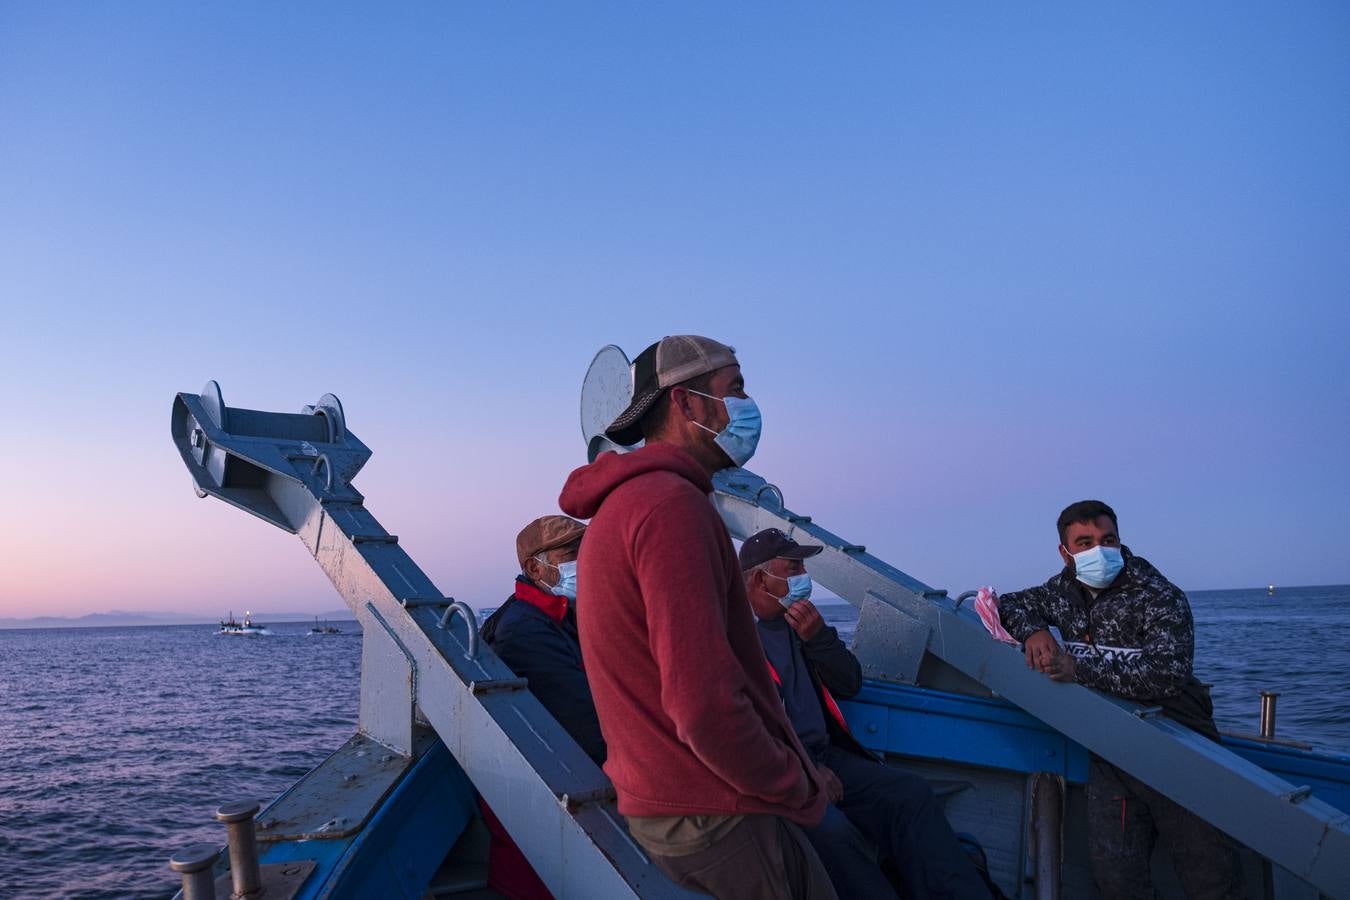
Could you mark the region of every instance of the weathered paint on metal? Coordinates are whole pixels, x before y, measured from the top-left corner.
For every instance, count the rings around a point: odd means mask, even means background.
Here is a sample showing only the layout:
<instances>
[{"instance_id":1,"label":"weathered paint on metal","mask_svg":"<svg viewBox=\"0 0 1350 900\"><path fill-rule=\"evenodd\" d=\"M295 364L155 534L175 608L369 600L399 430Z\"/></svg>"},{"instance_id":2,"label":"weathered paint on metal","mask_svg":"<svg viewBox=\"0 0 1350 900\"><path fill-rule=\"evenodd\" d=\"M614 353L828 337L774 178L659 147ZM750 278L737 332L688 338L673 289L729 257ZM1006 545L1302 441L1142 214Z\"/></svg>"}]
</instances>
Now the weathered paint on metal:
<instances>
[{"instance_id":1,"label":"weathered paint on metal","mask_svg":"<svg viewBox=\"0 0 1350 900\"><path fill-rule=\"evenodd\" d=\"M346 852L332 869L325 883L315 889L312 897L335 900L372 897L422 900L426 886L477 810L474 787L442 743L436 739L394 791L378 808L373 820L355 836ZM302 849L307 844L288 844Z\"/></svg>"},{"instance_id":2,"label":"weathered paint on metal","mask_svg":"<svg viewBox=\"0 0 1350 900\"><path fill-rule=\"evenodd\" d=\"M1350 755L1275 744L1249 738L1225 735L1222 742L1230 750L1266 770L1276 774L1293 784L1310 786L1316 797L1350 815Z\"/></svg>"},{"instance_id":3,"label":"weathered paint on metal","mask_svg":"<svg viewBox=\"0 0 1350 900\"><path fill-rule=\"evenodd\" d=\"M917 682L928 642L930 627L927 623L915 618L869 594L864 599L855 636L853 651L860 661L865 677L899 683L913 684Z\"/></svg>"},{"instance_id":4,"label":"weathered paint on metal","mask_svg":"<svg viewBox=\"0 0 1350 900\"><path fill-rule=\"evenodd\" d=\"M412 749L416 677L416 662L373 604L367 603L357 614L363 634L359 707L359 726L361 731L402 754L409 754Z\"/></svg>"},{"instance_id":5,"label":"weathered paint on metal","mask_svg":"<svg viewBox=\"0 0 1350 900\"><path fill-rule=\"evenodd\" d=\"M232 873L218 877L214 885L215 897L219 900L242 898L265 898L269 900L294 900L302 895L307 881L316 868L316 863L309 859L283 863L261 865L258 877L258 890L248 894L241 894L238 890Z\"/></svg>"},{"instance_id":6,"label":"weathered paint on metal","mask_svg":"<svg viewBox=\"0 0 1350 900\"><path fill-rule=\"evenodd\" d=\"M360 830L323 839L264 841L261 858L264 864L313 859L317 871L298 896L304 900L316 898L356 898L372 896L418 900L424 896L425 885L476 811L475 794L471 783L433 732L423 729L416 739L412 765L386 796L372 809L363 811L347 810L353 816L371 815ZM324 803L334 801L330 787L335 778L322 771L335 763L332 756L265 810L261 820L266 822L274 809L287 816L286 808L319 810ZM338 779L350 771L349 762L336 761L343 770ZM344 810L340 802L333 803L334 816ZM363 738L372 749L380 746ZM373 767L379 757L369 755Z\"/></svg>"},{"instance_id":7,"label":"weathered paint on metal","mask_svg":"<svg viewBox=\"0 0 1350 900\"><path fill-rule=\"evenodd\" d=\"M265 844L286 840L335 840L349 836L361 830L387 796L407 773L416 757L399 753L359 732L321 764L305 776L266 810L257 823L257 839ZM423 732L418 736L419 756L425 752L434 737Z\"/></svg>"}]
</instances>

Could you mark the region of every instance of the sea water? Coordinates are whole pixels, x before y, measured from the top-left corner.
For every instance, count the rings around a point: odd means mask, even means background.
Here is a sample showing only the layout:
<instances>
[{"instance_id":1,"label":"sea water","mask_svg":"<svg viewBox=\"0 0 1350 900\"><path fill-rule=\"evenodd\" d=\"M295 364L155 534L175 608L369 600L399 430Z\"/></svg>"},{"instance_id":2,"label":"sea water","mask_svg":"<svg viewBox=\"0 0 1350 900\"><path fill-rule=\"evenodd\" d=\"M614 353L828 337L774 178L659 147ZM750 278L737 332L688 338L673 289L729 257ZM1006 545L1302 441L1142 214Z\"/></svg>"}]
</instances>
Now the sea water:
<instances>
[{"instance_id":1,"label":"sea water","mask_svg":"<svg viewBox=\"0 0 1350 900\"><path fill-rule=\"evenodd\" d=\"M356 623L342 622L343 635L308 636L309 623L271 626L266 636L218 635L215 626L129 627L0 631L0 897L169 897L178 881L166 863L172 852L198 840L224 843L224 829L212 817L217 805L233 799L270 800L338 748L356 728L361 641Z\"/></svg>"},{"instance_id":2,"label":"sea water","mask_svg":"<svg viewBox=\"0 0 1350 900\"><path fill-rule=\"evenodd\" d=\"M58 629L0 631L0 897L168 897L177 886L166 860L177 849L197 841L223 842L223 828L211 818L217 805L235 799L271 800L342 744L355 730L361 641L355 623L344 622L342 635L310 636L308 623L272 625L267 636L221 636L213 626ZM1278 690L1278 735L1342 752L1350 751L1350 691L1343 679L1350 666L1350 586L1295 588L1190 593L1197 634L1196 673L1212 685L1218 722L1225 731L1256 732L1260 690ZM848 640L858 615L851 606L823 604L822 613Z\"/></svg>"}]
</instances>

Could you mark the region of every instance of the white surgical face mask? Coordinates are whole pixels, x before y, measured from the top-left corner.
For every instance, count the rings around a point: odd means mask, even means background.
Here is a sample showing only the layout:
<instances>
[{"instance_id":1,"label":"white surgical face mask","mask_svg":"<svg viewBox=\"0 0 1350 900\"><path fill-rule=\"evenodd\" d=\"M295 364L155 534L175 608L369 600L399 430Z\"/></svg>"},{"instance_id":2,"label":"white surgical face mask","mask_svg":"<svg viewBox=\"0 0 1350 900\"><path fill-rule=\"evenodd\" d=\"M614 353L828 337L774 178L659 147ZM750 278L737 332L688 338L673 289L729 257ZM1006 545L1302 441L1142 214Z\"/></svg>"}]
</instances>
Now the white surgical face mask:
<instances>
[{"instance_id":1,"label":"white surgical face mask","mask_svg":"<svg viewBox=\"0 0 1350 900\"><path fill-rule=\"evenodd\" d=\"M777 576L767 572L765 574L787 583L787 591L786 595L775 597L784 608L788 608L798 601L809 599L812 589L812 582L808 574L802 574L786 577Z\"/></svg>"},{"instance_id":2,"label":"white surgical face mask","mask_svg":"<svg viewBox=\"0 0 1350 900\"><path fill-rule=\"evenodd\" d=\"M1076 578L1085 585L1097 590L1104 589L1112 583L1124 567L1123 555L1118 547L1104 547L1100 545L1073 555Z\"/></svg>"},{"instance_id":3,"label":"white surgical face mask","mask_svg":"<svg viewBox=\"0 0 1350 900\"><path fill-rule=\"evenodd\" d=\"M762 415L754 399L731 396L721 398L689 388L689 392L722 402L727 409L728 423L720 433L697 422L693 424L715 435L714 442L723 450L735 466L743 466L753 457L762 432Z\"/></svg>"},{"instance_id":4,"label":"white surgical face mask","mask_svg":"<svg viewBox=\"0 0 1350 900\"><path fill-rule=\"evenodd\" d=\"M545 586L548 591L557 596L565 597L572 600L576 600L577 572L577 561L565 562L559 565L554 565L540 557L536 557L537 560L551 568L558 570L560 576L557 585Z\"/></svg>"}]
</instances>

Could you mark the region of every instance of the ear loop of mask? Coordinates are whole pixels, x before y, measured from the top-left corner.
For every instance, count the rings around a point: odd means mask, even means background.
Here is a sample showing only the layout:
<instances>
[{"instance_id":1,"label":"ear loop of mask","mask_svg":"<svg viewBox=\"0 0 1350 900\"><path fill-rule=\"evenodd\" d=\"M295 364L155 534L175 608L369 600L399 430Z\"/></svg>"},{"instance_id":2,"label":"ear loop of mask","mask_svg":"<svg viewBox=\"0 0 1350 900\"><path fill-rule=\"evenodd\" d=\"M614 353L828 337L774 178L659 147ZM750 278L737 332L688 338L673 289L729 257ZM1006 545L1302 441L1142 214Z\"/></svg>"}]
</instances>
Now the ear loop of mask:
<instances>
[{"instance_id":1,"label":"ear loop of mask","mask_svg":"<svg viewBox=\"0 0 1350 900\"><path fill-rule=\"evenodd\" d=\"M787 586L787 592L781 596L770 594L778 603L786 608L798 601L810 599L812 583L809 574L804 572L798 575L785 577L776 575L765 570L761 570L768 576L785 582Z\"/></svg>"},{"instance_id":2,"label":"ear loop of mask","mask_svg":"<svg viewBox=\"0 0 1350 900\"><path fill-rule=\"evenodd\" d=\"M561 564L572 566L572 584L568 584L568 573L563 570L561 566L550 563L541 554L532 557L542 564L556 570L559 574L559 581L553 585L544 585L545 588L555 595L575 600L575 562Z\"/></svg>"},{"instance_id":3,"label":"ear loop of mask","mask_svg":"<svg viewBox=\"0 0 1350 900\"><path fill-rule=\"evenodd\" d=\"M691 419L698 427L714 435L714 443L719 446L735 466L744 466L754 455L762 431L762 415L754 399L731 396L720 398L692 388L685 388L689 392L722 402L727 412L727 425L719 432Z\"/></svg>"},{"instance_id":4,"label":"ear loop of mask","mask_svg":"<svg viewBox=\"0 0 1350 900\"><path fill-rule=\"evenodd\" d=\"M715 400L722 403L725 408L725 399L716 397L701 391L691 388L684 389L689 393L700 395L706 398ZM721 433L714 430L693 419L689 419L693 424L705 431L716 436Z\"/></svg>"}]
</instances>

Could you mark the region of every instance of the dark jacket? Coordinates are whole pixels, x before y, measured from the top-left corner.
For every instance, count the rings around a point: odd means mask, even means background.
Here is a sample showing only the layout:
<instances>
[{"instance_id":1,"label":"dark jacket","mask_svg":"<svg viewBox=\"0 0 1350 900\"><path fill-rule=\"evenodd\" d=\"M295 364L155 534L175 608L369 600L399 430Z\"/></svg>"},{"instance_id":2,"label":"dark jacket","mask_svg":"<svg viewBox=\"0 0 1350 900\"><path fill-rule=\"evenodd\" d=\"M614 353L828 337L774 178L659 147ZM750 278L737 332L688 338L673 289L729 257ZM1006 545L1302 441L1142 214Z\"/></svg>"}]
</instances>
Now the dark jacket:
<instances>
[{"instance_id":1,"label":"dark jacket","mask_svg":"<svg viewBox=\"0 0 1350 900\"><path fill-rule=\"evenodd\" d=\"M1056 626L1075 660L1077 681L1087 686L1140 703L1162 706L1170 718L1217 739L1207 688L1193 677L1194 629L1187 596L1145 560L1122 547L1125 565L1118 577L1094 598L1067 566L1043 585L999 596L1000 620L1009 633L1020 642L1047 626Z\"/></svg>"},{"instance_id":2,"label":"dark jacket","mask_svg":"<svg viewBox=\"0 0 1350 900\"><path fill-rule=\"evenodd\" d=\"M516 674L529 680L529 689L597 765L604 765L607 753L583 664L574 611L567 599L544 591L522 576L518 577L515 593L485 621L481 629L481 636Z\"/></svg>"},{"instance_id":3,"label":"dark jacket","mask_svg":"<svg viewBox=\"0 0 1350 900\"><path fill-rule=\"evenodd\" d=\"M839 637L836 629L827 625L809 641L803 641L792 631L790 641L800 649L822 710L831 744L871 759L876 759L875 754L868 750L852 735L835 700L853 698L862 688L862 673L860 663ZM782 684L776 673L771 673L782 693Z\"/></svg>"}]
</instances>

